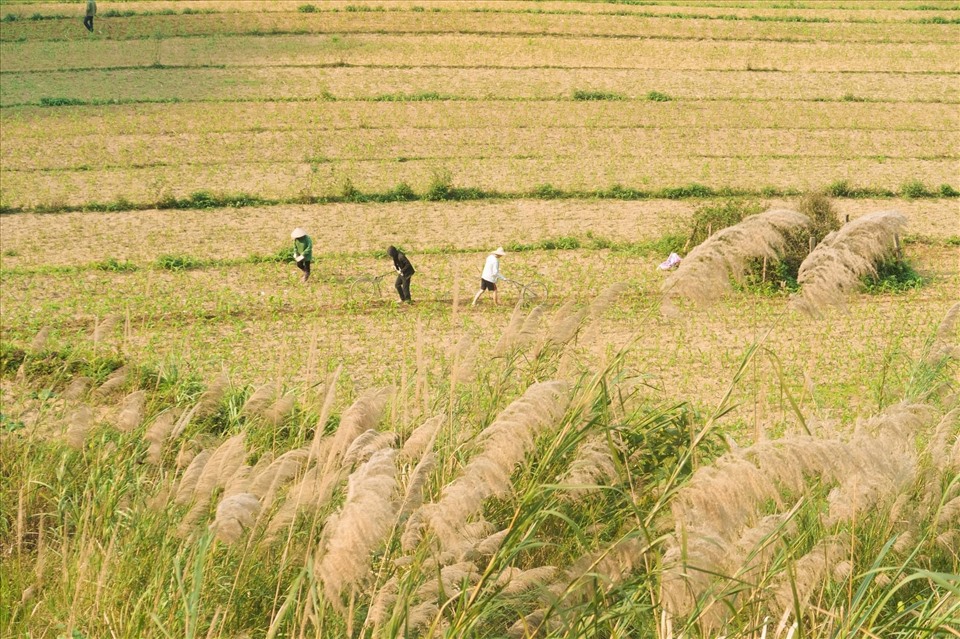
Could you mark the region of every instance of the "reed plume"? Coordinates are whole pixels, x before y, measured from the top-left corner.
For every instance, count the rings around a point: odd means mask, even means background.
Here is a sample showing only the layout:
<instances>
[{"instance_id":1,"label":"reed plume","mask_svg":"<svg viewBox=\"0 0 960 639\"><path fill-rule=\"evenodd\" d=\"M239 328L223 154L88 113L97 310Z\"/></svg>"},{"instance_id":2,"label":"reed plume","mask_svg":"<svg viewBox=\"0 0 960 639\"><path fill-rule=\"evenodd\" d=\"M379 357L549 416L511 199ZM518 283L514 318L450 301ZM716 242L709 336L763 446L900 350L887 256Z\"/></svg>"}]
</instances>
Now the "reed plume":
<instances>
[{"instance_id":1,"label":"reed plume","mask_svg":"<svg viewBox=\"0 0 960 639\"><path fill-rule=\"evenodd\" d=\"M662 284L662 290L666 299L686 298L698 303L708 303L718 299L731 288L731 279L739 281L747 274L752 260L765 259L775 260L785 249L790 235L808 227L811 223L807 216L788 210L772 210L748 217L738 224L718 231L692 250L681 263L678 269L669 275Z\"/></svg>"},{"instance_id":2,"label":"reed plume","mask_svg":"<svg viewBox=\"0 0 960 639\"><path fill-rule=\"evenodd\" d=\"M813 317L819 316L826 307L842 304L850 292L858 287L862 277L876 272L876 263L882 258L891 254L895 237L906 226L907 218L897 211L881 211L862 216L846 224L842 228L827 235L824 239L801 263L797 278L801 288L800 293L791 302L792 306Z\"/></svg>"},{"instance_id":3,"label":"reed plume","mask_svg":"<svg viewBox=\"0 0 960 639\"><path fill-rule=\"evenodd\" d=\"M193 497L199 501L209 499L215 489L225 487L228 481L242 465L247 453L244 444L245 435L241 433L226 440L213 452L205 465L196 485Z\"/></svg>"},{"instance_id":4,"label":"reed plume","mask_svg":"<svg viewBox=\"0 0 960 639\"><path fill-rule=\"evenodd\" d=\"M89 389L93 381L88 377L82 377L84 376L74 378L63 391L62 396L65 400L72 401L77 400L84 396Z\"/></svg>"},{"instance_id":5,"label":"reed plume","mask_svg":"<svg viewBox=\"0 0 960 639\"><path fill-rule=\"evenodd\" d=\"M272 403L280 391L280 386L279 382L269 382L256 389L249 397L243 405L239 414L249 417L261 415Z\"/></svg>"},{"instance_id":6,"label":"reed plume","mask_svg":"<svg viewBox=\"0 0 960 639\"><path fill-rule=\"evenodd\" d=\"M144 409L146 402L146 391L140 390L127 395L123 400L117 420L117 425L118 429L124 432L131 432L142 423Z\"/></svg>"},{"instance_id":7,"label":"reed plume","mask_svg":"<svg viewBox=\"0 0 960 639\"><path fill-rule=\"evenodd\" d=\"M174 428L176 420L179 415L179 409L170 409L157 416L153 423L146 431L144 438L150 444L147 452L146 461L153 465L158 465L162 459L163 447L167 439Z\"/></svg>"},{"instance_id":8,"label":"reed plume","mask_svg":"<svg viewBox=\"0 0 960 639\"><path fill-rule=\"evenodd\" d=\"M476 364L478 349L478 345L473 342L470 337L465 335L460 340L453 351L453 361L450 374L451 384L462 384L470 381L475 373Z\"/></svg>"},{"instance_id":9,"label":"reed plume","mask_svg":"<svg viewBox=\"0 0 960 639\"><path fill-rule=\"evenodd\" d=\"M543 306L536 306L524 317L521 304L518 302L508 325L504 330L493 351L493 357L502 357L513 351L525 348L533 342L539 330L544 311Z\"/></svg>"},{"instance_id":10,"label":"reed plume","mask_svg":"<svg viewBox=\"0 0 960 639\"><path fill-rule=\"evenodd\" d=\"M347 409L342 414L338 428L331 439L324 467L324 472L328 471L338 463L352 442L363 432L374 428L379 421L385 408L387 402L392 393L392 389L388 388L367 390Z\"/></svg>"},{"instance_id":11,"label":"reed plume","mask_svg":"<svg viewBox=\"0 0 960 639\"><path fill-rule=\"evenodd\" d=\"M476 439L482 450L470 460L459 477L445 487L440 500L423 506L425 519L439 538L444 549L455 546L460 539L462 529L470 518L478 513L484 500L490 497L507 495L511 490L510 475L534 447L537 436L557 426L565 411L569 400L567 383L555 381L535 383L518 399L509 405Z\"/></svg>"},{"instance_id":12,"label":"reed plume","mask_svg":"<svg viewBox=\"0 0 960 639\"><path fill-rule=\"evenodd\" d=\"M585 441L579 448L574 459L560 482L570 487L566 489L567 494L574 498L578 498L596 491L602 483L616 477L617 473L617 468L606 437L601 434L593 436Z\"/></svg>"},{"instance_id":13,"label":"reed plume","mask_svg":"<svg viewBox=\"0 0 960 639\"><path fill-rule=\"evenodd\" d=\"M117 315L108 315L98 322L92 334L93 343L97 344L109 338L116 328L119 318Z\"/></svg>"},{"instance_id":14,"label":"reed plume","mask_svg":"<svg viewBox=\"0 0 960 639\"><path fill-rule=\"evenodd\" d=\"M509 568L497 577L497 584L503 587L502 592L507 595L517 595L550 582L555 579L559 571L557 567L547 565L525 570L521 570L514 568Z\"/></svg>"},{"instance_id":15,"label":"reed plume","mask_svg":"<svg viewBox=\"0 0 960 639\"><path fill-rule=\"evenodd\" d=\"M292 413L295 406L295 399L294 395L288 393L279 399L263 412L263 416L266 422L275 427L279 427L288 416Z\"/></svg>"},{"instance_id":16,"label":"reed plume","mask_svg":"<svg viewBox=\"0 0 960 639\"><path fill-rule=\"evenodd\" d=\"M132 371L128 365L124 365L114 371L96 390L97 394L105 396L117 391L127 383Z\"/></svg>"},{"instance_id":17,"label":"reed plume","mask_svg":"<svg viewBox=\"0 0 960 639\"><path fill-rule=\"evenodd\" d=\"M610 285L603 289L594 299L589 306L589 315L594 318L598 318L608 311L627 290L631 287L626 282L618 282Z\"/></svg>"},{"instance_id":18,"label":"reed plume","mask_svg":"<svg viewBox=\"0 0 960 639\"><path fill-rule=\"evenodd\" d=\"M261 504L255 495L248 493L239 493L227 497L221 501L216 510L216 516L210 527L214 531L217 538L226 543L231 544L239 540L245 531L252 527L260 511Z\"/></svg>"},{"instance_id":19,"label":"reed plume","mask_svg":"<svg viewBox=\"0 0 960 639\"><path fill-rule=\"evenodd\" d=\"M407 482L405 495L398 513L398 521L402 522L408 518L423 502L425 488L429 477L436 465L436 456L433 452L425 454L412 472Z\"/></svg>"},{"instance_id":20,"label":"reed plume","mask_svg":"<svg viewBox=\"0 0 960 639\"><path fill-rule=\"evenodd\" d=\"M393 576L384 583L377 591L376 595L373 595L364 626L374 628L374 636L377 636L376 630L385 622L390 611L396 602L399 594L398 581L397 577Z\"/></svg>"},{"instance_id":21,"label":"reed plume","mask_svg":"<svg viewBox=\"0 0 960 639\"><path fill-rule=\"evenodd\" d=\"M193 415L199 419L213 415L217 410L229 387L229 378L225 372L219 375L207 388L201 395L197 402Z\"/></svg>"},{"instance_id":22,"label":"reed plume","mask_svg":"<svg viewBox=\"0 0 960 639\"><path fill-rule=\"evenodd\" d=\"M400 453L400 459L406 461L419 460L432 444L439 429L443 424L445 417L442 415L437 415L428 419L413 431L404 443Z\"/></svg>"},{"instance_id":23,"label":"reed plume","mask_svg":"<svg viewBox=\"0 0 960 639\"><path fill-rule=\"evenodd\" d=\"M67 421L66 440L69 446L76 449L82 449L85 441L93 422L93 411L87 406L80 406L72 412Z\"/></svg>"},{"instance_id":24,"label":"reed plume","mask_svg":"<svg viewBox=\"0 0 960 639\"><path fill-rule=\"evenodd\" d=\"M340 512L329 517L325 525L324 535L326 542L316 566L316 571L323 583L327 600L338 608L342 607L341 596L345 590L359 587L369 574L371 555L384 540L395 520L398 507L396 496L396 450L389 449L379 451L349 477L346 501Z\"/></svg>"},{"instance_id":25,"label":"reed plume","mask_svg":"<svg viewBox=\"0 0 960 639\"><path fill-rule=\"evenodd\" d=\"M268 509L272 504L280 487L294 478L306 464L309 453L309 449L305 447L285 452L274 460L251 480L250 492L260 499L264 509Z\"/></svg>"},{"instance_id":26,"label":"reed plume","mask_svg":"<svg viewBox=\"0 0 960 639\"><path fill-rule=\"evenodd\" d=\"M197 484L212 453L208 450L203 450L194 456L185 470L179 481L177 489L174 498L175 503L180 504L185 504L192 500Z\"/></svg>"},{"instance_id":27,"label":"reed plume","mask_svg":"<svg viewBox=\"0 0 960 639\"><path fill-rule=\"evenodd\" d=\"M336 487L346 474L346 470L342 469L327 473L322 473L320 467L314 466L304 474L302 479L290 488L283 503L268 524L266 532L266 540L270 543L276 540L280 532L290 526L295 520L298 514L317 510L329 502Z\"/></svg>"},{"instance_id":28,"label":"reed plume","mask_svg":"<svg viewBox=\"0 0 960 639\"><path fill-rule=\"evenodd\" d=\"M342 462L343 466L350 468L368 460L377 450L395 447L397 438L396 432L380 432L370 429L358 436L350 445L344 454Z\"/></svg>"},{"instance_id":29,"label":"reed plume","mask_svg":"<svg viewBox=\"0 0 960 639\"><path fill-rule=\"evenodd\" d=\"M40 353L45 348L51 332L50 326L43 326L37 333L29 345L29 351L34 354Z\"/></svg>"}]
</instances>

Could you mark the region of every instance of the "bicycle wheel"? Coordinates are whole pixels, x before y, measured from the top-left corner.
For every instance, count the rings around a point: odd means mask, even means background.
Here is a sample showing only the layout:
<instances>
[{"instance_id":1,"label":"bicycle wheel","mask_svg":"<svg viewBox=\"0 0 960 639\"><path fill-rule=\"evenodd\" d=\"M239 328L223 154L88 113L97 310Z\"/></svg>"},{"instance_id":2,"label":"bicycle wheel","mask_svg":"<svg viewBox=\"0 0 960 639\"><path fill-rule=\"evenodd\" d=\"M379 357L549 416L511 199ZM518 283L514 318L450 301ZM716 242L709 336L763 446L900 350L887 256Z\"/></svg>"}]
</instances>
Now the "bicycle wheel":
<instances>
[{"instance_id":1,"label":"bicycle wheel","mask_svg":"<svg viewBox=\"0 0 960 639\"><path fill-rule=\"evenodd\" d=\"M521 301L525 304L542 304L546 302L548 295L548 290L546 285L541 282L531 282L523 287L521 291Z\"/></svg>"}]
</instances>

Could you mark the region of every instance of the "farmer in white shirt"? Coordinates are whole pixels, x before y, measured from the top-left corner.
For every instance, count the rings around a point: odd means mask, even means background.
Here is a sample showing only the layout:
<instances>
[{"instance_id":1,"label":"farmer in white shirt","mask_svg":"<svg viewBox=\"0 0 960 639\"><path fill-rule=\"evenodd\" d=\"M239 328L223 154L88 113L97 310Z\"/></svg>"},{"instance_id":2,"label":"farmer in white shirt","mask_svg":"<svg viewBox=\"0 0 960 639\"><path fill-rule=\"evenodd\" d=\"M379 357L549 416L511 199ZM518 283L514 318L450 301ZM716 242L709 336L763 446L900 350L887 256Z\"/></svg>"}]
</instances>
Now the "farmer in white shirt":
<instances>
[{"instance_id":1,"label":"farmer in white shirt","mask_svg":"<svg viewBox=\"0 0 960 639\"><path fill-rule=\"evenodd\" d=\"M493 291L495 305L499 303L497 284L499 280L506 279L500 274L499 263L499 259L505 255L505 251L502 247L498 247L495 251L488 255L482 272L480 289L475 295L473 299L472 305L476 305L483 292L487 290Z\"/></svg>"}]
</instances>

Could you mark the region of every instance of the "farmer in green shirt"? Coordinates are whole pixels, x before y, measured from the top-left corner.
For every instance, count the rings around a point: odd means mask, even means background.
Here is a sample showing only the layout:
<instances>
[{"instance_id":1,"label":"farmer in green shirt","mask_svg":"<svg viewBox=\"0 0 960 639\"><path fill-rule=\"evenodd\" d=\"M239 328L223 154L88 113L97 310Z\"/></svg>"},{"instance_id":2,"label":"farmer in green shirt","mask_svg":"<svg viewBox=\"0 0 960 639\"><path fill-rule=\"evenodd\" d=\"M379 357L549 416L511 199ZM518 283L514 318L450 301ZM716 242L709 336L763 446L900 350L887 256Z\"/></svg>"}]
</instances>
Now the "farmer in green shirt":
<instances>
[{"instance_id":1,"label":"farmer in green shirt","mask_svg":"<svg viewBox=\"0 0 960 639\"><path fill-rule=\"evenodd\" d=\"M97 9L95 0L88 0L86 6L86 10L85 17L83 23L87 30L93 32L93 26L94 18Z\"/></svg>"},{"instance_id":2,"label":"farmer in green shirt","mask_svg":"<svg viewBox=\"0 0 960 639\"><path fill-rule=\"evenodd\" d=\"M292 231L291 236L294 242L294 258L298 268L303 272L302 278L302 282L306 283L310 276L310 268L312 260L312 255L313 241L306 233L304 229L298 227Z\"/></svg>"}]
</instances>

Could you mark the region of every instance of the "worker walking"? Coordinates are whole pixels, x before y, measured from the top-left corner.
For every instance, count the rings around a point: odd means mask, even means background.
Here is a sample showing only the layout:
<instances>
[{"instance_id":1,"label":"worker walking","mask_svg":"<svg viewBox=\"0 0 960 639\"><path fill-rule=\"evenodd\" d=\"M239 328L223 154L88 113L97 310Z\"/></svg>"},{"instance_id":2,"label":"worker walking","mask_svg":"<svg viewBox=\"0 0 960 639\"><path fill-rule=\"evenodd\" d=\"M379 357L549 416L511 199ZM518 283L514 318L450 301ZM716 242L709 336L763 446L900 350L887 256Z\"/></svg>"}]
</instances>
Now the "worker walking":
<instances>
[{"instance_id":1,"label":"worker walking","mask_svg":"<svg viewBox=\"0 0 960 639\"><path fill-rule=\"evenodd\" d=\"M93 31L94 17L96 14L97 9L95 0L87 0L85 17L83 23L87 30L91 32Z\"/></svg>"},{"instance_id":2,"label":"worker walking","mask_svg":"<svg viewBox=\"0 0 960 639\"><path fill-rule=\"evenodd\" d=\"M400 297L401 302L412 303L410 291L410 287L412 276L416 273L414 268L405 254L394 246L390 246L387 251L388 255L392 258L394 267L398 274L395 284L395 287Z\"/></svg>"},{"instance_id":3,"label":"worker walking","mask_svg":"<svg viewBox=\"0 0 960 639\"><path fill-rule=\"evenodd\" d=\"M472 305L475 306L482 294L488 290L493 291L495 305L499 304L497 281L505 279L500 273L499 261L505 254L503 247L499 247L487 256L481 277L480 290L478 290L473 299Z\"/></svg>"},{"instance_id":4,"label":"worker walking","mask_svg":"<svg viewBox=\"0 0 960 639\"><path fill-rule=\"evenodd\" d=\"M302 282L306 283L310 276L310 271L312 259L312 254L313 242L304 229L299 227L292 230L291 237L294 242L294 252L293 256L297 266L302 272Z\"/></svg>"}]
</instances>

